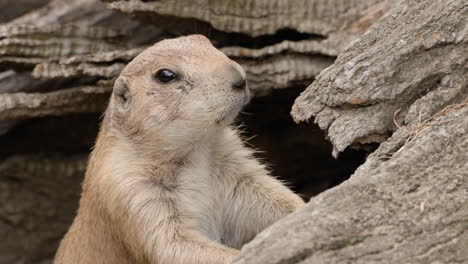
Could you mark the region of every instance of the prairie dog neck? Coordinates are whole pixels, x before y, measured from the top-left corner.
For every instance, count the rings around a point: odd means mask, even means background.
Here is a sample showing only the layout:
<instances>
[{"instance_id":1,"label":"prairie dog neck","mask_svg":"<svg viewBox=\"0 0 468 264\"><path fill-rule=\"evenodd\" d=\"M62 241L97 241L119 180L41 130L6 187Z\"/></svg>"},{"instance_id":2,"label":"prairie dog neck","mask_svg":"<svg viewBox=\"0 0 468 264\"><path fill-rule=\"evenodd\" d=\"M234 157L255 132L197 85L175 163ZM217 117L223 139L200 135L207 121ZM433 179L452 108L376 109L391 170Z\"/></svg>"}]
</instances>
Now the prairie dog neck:
<instances>
[{"instance_id":1,"label":"prairie dog neck","mask_svg":"<svg viewBox=\"0 0 468 264\"><path fill-rule=\"evenodd\" d=\"M151 143L144 145L135 144L123 137L105 132L98 138L95 149L92 154L87 174L87 178L92 181L100 182L99 178L104 177L124 177L127 179L154 180L166 182L171 180L185 167L195 163L204 162L211 154L211 150L222 138L223 131L229 127L218 127L200 135L199 137L194 136L189 144L182 145L181 142L170 142L162 137L155 137L154 141L161 147L153 148ZM96 164L95 160L99 160L99 164Z\"/></svg>"}]
</instances>

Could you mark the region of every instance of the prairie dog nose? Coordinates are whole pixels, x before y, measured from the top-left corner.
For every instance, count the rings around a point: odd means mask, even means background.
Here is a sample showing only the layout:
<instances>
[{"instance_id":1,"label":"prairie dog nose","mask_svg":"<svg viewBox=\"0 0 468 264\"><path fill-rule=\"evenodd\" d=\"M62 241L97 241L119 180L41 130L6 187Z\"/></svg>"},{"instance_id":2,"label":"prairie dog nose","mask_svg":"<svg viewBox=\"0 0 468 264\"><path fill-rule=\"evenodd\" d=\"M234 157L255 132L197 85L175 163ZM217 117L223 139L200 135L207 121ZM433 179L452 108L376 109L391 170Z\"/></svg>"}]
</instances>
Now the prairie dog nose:
<instances>
[{"instance_id":1,"label":"prairie dog nose","mask_svg":"<svg viewBox=\"0 0 468 264\"><path fill-rule=\"evenodd\" d=\"M243 69L237 64L229 64L228 67L228 74L229 74L228 78L229 78L232 89L237 90L244 90L246 87L246 75Z\"/></svg>"}]
</instances>

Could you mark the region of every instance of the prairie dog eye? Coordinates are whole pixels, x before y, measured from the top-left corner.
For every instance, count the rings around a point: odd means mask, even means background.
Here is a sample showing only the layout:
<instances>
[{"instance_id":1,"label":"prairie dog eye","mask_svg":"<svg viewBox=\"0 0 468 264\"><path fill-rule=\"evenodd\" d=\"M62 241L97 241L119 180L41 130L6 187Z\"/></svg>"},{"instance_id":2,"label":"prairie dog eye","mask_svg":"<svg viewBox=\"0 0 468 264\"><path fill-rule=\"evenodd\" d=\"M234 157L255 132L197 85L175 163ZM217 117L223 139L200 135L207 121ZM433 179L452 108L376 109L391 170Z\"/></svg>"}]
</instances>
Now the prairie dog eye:
<instances>
[{"instance_id":1,"label":"prairie dog eye","mask_svg":"<svg viewBox=\"0 0 468 264\"><path fill-rule=\"evenodd\" d=\"M155 75L155 78L159 83L164 84L169 83L177 79L177 75L172 71L168 69L161 69L157 71Z\"/></svg>"}]
</instances>

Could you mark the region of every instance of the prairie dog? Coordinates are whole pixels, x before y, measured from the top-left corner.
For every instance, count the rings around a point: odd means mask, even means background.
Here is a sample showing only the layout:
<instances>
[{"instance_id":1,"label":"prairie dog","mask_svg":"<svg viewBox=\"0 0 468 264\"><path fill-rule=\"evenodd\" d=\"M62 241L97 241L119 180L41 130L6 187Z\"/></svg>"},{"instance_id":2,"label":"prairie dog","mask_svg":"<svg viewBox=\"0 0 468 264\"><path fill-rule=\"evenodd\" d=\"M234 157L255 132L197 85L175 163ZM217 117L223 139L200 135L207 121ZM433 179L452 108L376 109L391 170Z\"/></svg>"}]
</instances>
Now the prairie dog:
<instances>
[{"instance_id":1,"label":"prairie dog","mask_svg":"<svg viewBox=\"0 0 468 264\"><path fill-rule=\"evenodd\" d=\"M55 258L56 264L93 263L209 264L220 263L231 263L238 253L238 249L266 227L303 205L303 201L279 181L269 175L265 167L254 158L252 151L245 147L236 130L229 126L243 106L250 100L245 73L241 67L212 46L208 39L199 34L161 41L140 54L126 66L116 81L111 98L103 120L96 144L89 161L77 216L61 243Z\"/></svg>"}]
</instances>

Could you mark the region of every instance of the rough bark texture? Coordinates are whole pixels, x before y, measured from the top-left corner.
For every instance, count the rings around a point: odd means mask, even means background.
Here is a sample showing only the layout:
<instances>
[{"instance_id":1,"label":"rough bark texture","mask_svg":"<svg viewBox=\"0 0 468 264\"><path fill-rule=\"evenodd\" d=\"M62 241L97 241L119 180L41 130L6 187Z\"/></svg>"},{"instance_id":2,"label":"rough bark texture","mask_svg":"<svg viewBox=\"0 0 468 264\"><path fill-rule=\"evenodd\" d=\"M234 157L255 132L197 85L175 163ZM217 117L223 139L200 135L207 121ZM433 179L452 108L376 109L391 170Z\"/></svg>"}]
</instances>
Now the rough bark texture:
<instances>
[{"instance_id":1,"label":"rough bark texture","mask_svg":"<svg viewBox=\"0 0 468 264\"><path fill-rule=\"evenodd\" d=\"M326 131L335 149L335 155L354 143L382 142L399 126L427 118L448 104L463 101L468 91L468 77L466 68L468 59L468 19L466 2L457 0L449 1L403 1L399 7L394 9L376 25L350 46L340 55L333 66L322 72L315 82L307 88L296 101L291 114L296 121L307 121L313 117L314 122Z\"/></svg>"},{"instance_id":2,"label":"rough bark texture","mask_svg":"<svg viewBox=\"0 0 468 264\"><path fill-rule=\"evenodd\" d=\"M177 23L183 22L183 19L189 19L193 22L207 22L219 31L243 33L254 36L273 34L279 30L287 28L294 29L300 32L315 34L324 36L341 31L352 29L356 30L356 22L366 16L372 25L371 16L386 8L387 4L395 1L389 0L370 0L366 1L358 0L317 0L313 1L303 0L286 1L252 0L243 1L239 0L229 1L186 0L172 1L168 0L156 1L122 1L108 0L112 9L143 18L151 18L156 23L164 19L170 20L175 18ZM174 27L169 23L170 28Z\"/></svg>"},{"instance_id":3,"label":"rough bark texture","mask_svg":"<svg viewBox=\"0 0 468 264\"><path fill-rule=\"evenodd\" d=\"M467 263L468 259L468 174L468 104L445 112L433 120L426 130L405 143L415 127L406 127L398 131L375 152L365 162L348 181L311 199L306 207L278 222L263 232L242 249L241 255L235 263L239 264L308 263Z\"/></svg>"},{"instance_id":4,"label":"rough bark texture","mask_svg":"<svg viewBox=\"0 0 468 264\"><path fill-rule=\"evenodd\" d=\"M42 61L46 62L52 60L77 54L99 53L111 50L115 50L123 47L109 41L124 34L117 31L104 28L92 27L81 27L73 25L57 25L33 26L28 25L12 26L0 26L0 69L17 69L28 68L37 64Z\"/></svg>"},{"instance_id":5,"label":"rough bark texture","mask_svg":"<svg viewBox=\"0 0 468 264\"><path fill-rule=\"evenodd\" d=\"M37 117L61 115L68 115L76 113L92 113L104 111L108 100L109 93L113 87L103 87L85 86L45 93L19 93L2 95L0 103L0 121L18 120Z\"/></svg>"},{"instance_id":6,"label":"rough bark texture","mask_svg":"<svg viewBox=\"0 0 468 264\"><path fill-rule=\"evenodd\" d=\"M463 1L404 1L343 52L332 66L321 73L316 80L296 101L292 113L296 121L313 119L326 131L334 146L335 152L343 150L354 142L367 143L385 141L347 181L311 199L306 207L271 226L243 248L236 264L313 263L468 263L468 119L467 40L467 4Z\"/></svg>"},{"instance_id":7,"label":"rough bark texture","mask_svg":"<svg viewBox=\"0 0 468 264\"><path fill-rule=\"evenodd\" d=\"M461 0L403 0L400 5L397 0L261 0L131 1L61 0L41 1L19 0L8 7L0 0L0 77L0 238L0 263L50 263L57 244L74 215L87 157L97 135L99 116L106 105L113 81L127 62L149 45L162 38L194 33L206 34L215 45L245 68L255 98L239 119L252 146L261 150L257 155L271 164L272 171L286 180L307 199L342 182L364 162L367 152L348 147L373 151L383 142L348 181L313 198L307 207L269 228L243 249L237 263L446 263L467 262L468 195L467 96L467 5ZM316 81L296 100L292 113L295 121L308 121L312 123L295 124L289 113L295 99L316 77ZM332 150L340 156L336 160L331 157Z\"/></svg>"}]
</instances>

